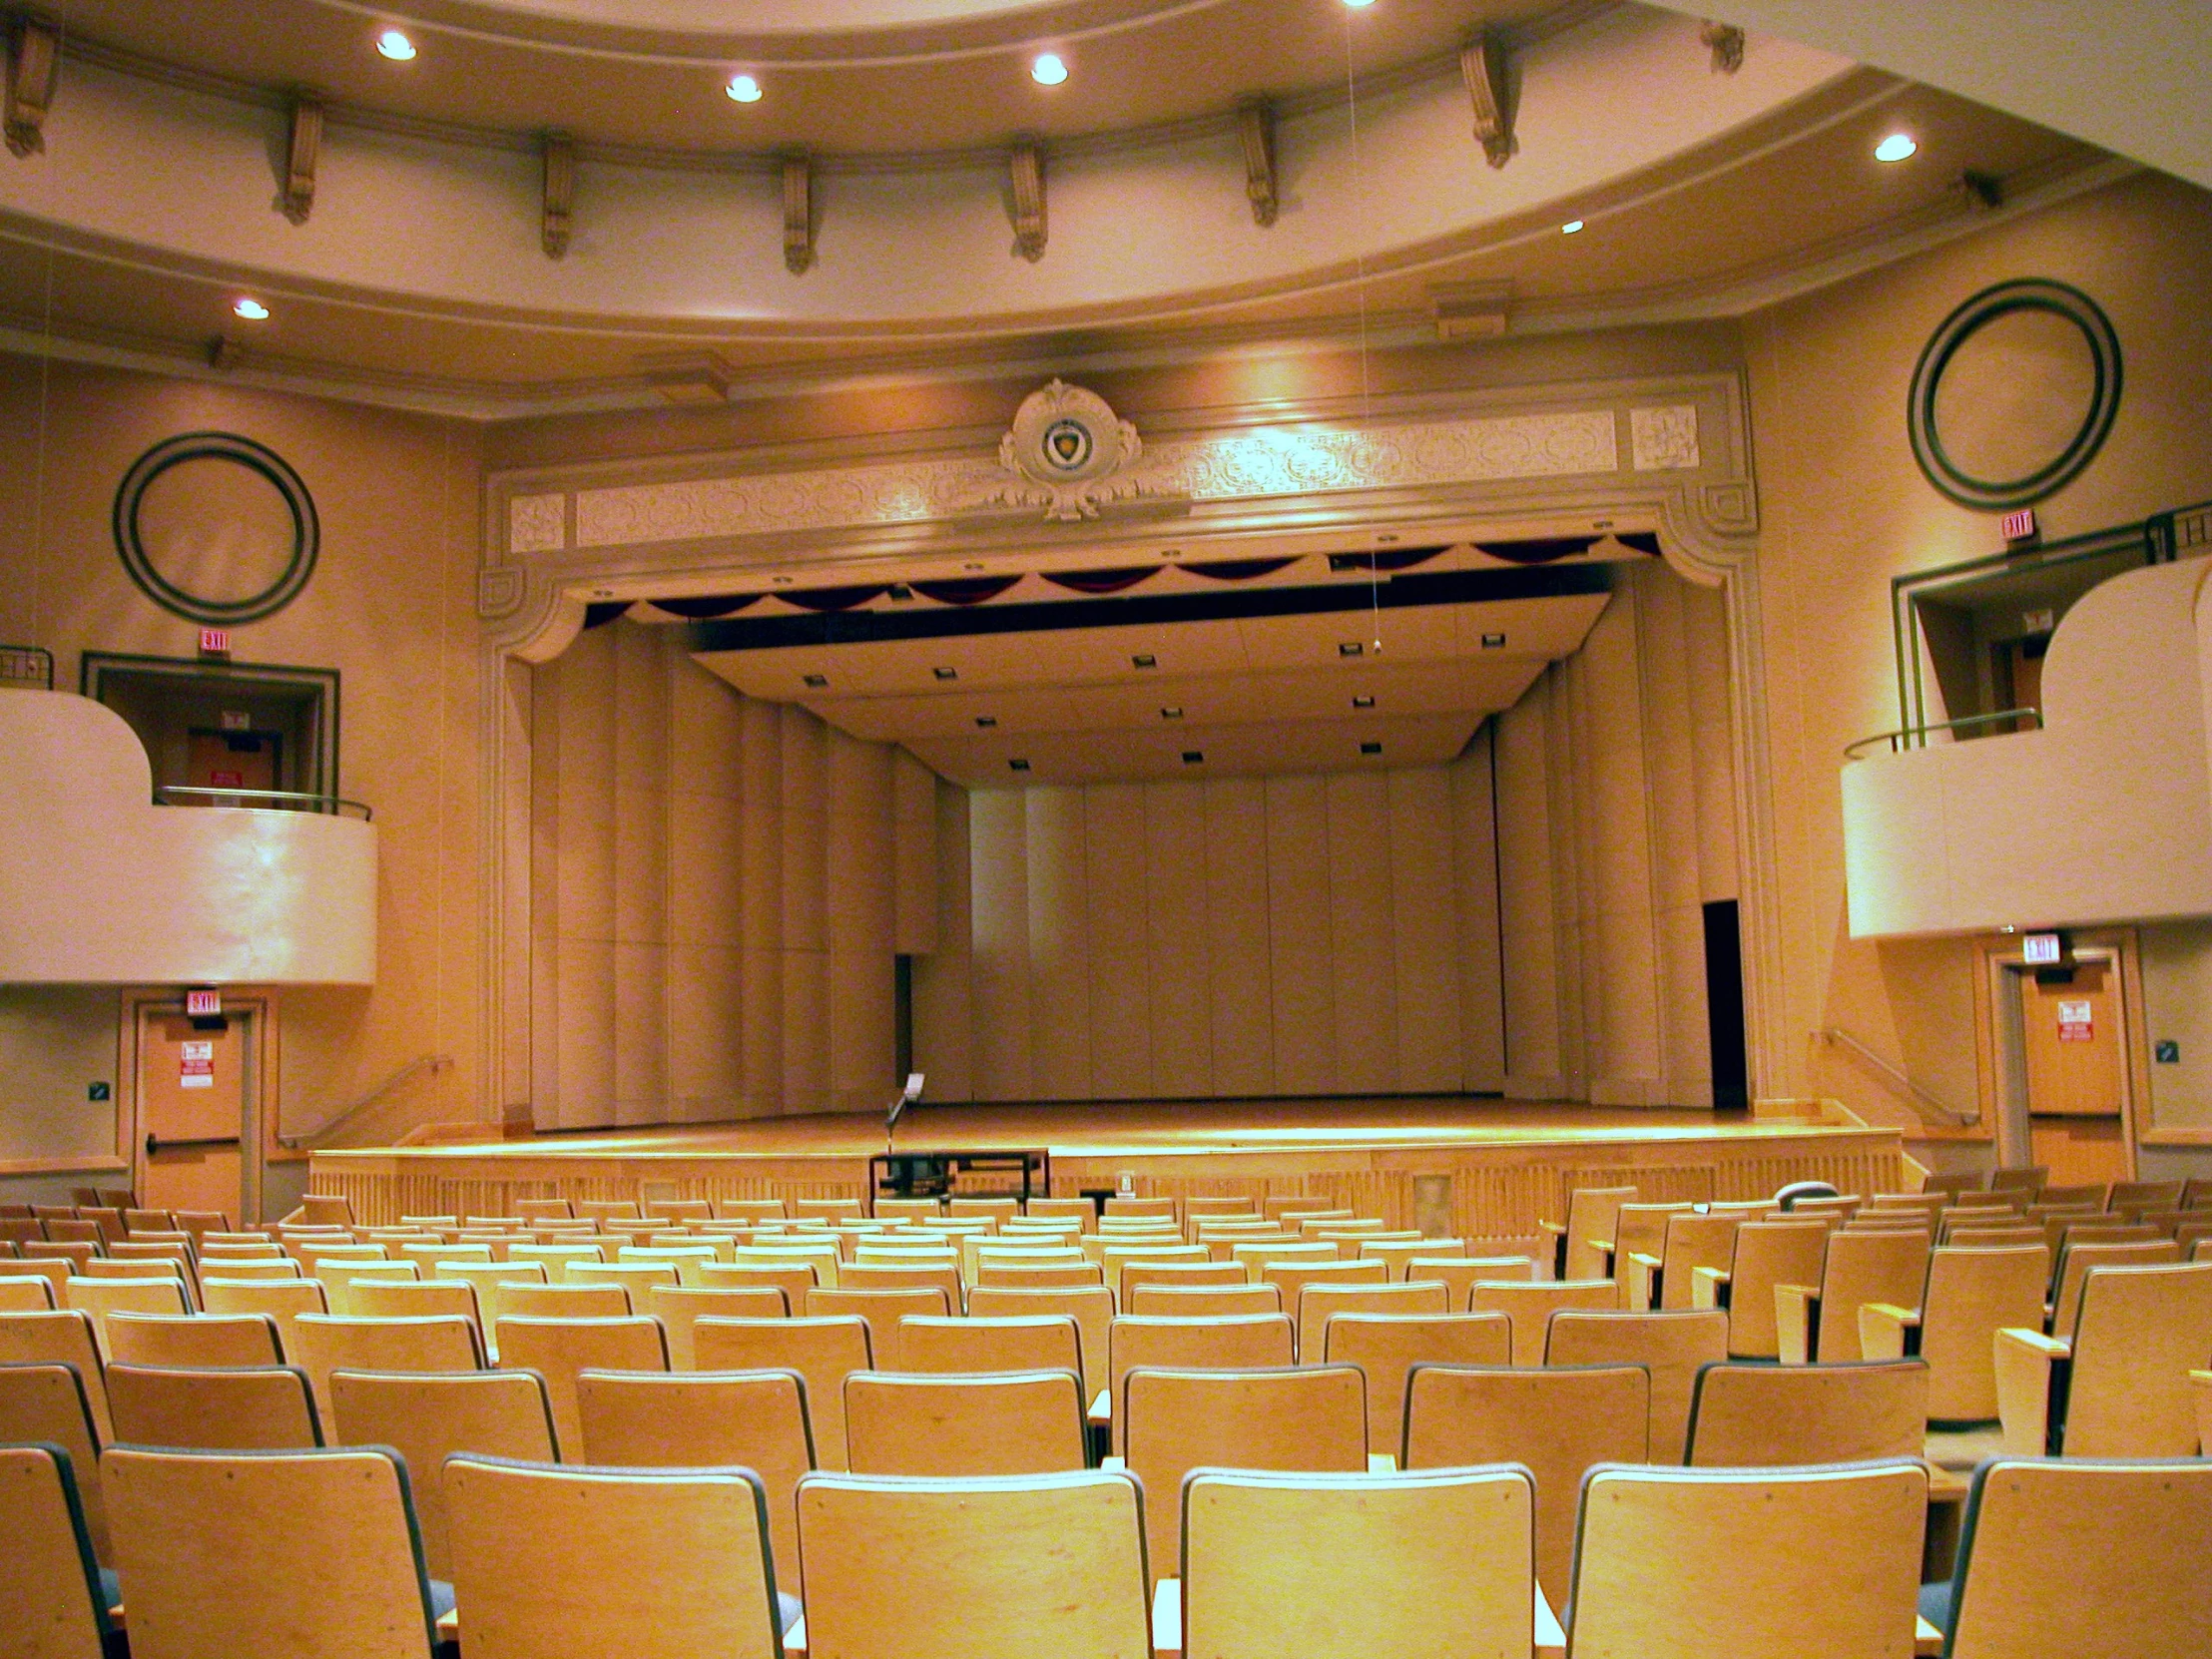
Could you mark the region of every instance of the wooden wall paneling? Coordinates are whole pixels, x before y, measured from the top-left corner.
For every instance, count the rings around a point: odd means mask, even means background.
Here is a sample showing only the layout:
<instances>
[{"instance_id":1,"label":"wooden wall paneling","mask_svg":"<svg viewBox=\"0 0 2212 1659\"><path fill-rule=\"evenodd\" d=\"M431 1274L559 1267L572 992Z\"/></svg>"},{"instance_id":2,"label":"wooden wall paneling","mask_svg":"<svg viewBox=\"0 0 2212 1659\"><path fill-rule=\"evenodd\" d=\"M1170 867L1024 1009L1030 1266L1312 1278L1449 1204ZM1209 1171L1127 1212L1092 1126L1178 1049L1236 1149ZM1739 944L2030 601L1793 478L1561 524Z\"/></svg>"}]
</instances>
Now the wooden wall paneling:
<instances>
[{"instance_id":1,"label":"wooden wall paneling","mask_svg":"<svg viewBox=\"0 0 2212 1659\"><path fill-rule=\"evenodd\" d=\"M1327 1093L1335 1087L1337 1047L1331 956L1330 867L1326 780L1312 777L1279 777L1265 780L1270 937L1269 961L1274 1017L1276 1087L1290 1095Z\"/></svg>"},{"instance_id":2,"label":"wooden wall paneling","mask_svg":"<svg viewBox=\"0 0 2212 1659\"><path fill-rule=\"evenodd\" d=\"M1557 1098L1584 1099L1589 1071L1585 961L1589 942L1580 907L1587 863L1580 836L1587 806L1576 764L1575 730L1581 701L1576 658L1553 664L1548 672L1554 692L1543 708L1548 829L1550 835L1549 874L1557 969L1552 988L1557 1000L1558 1051L1561 1067Z\"/></svg>"},{"instance_id":3,"label":"wooden wall paneling","mask_svg":"<svg viewBox=\"0 0 2212 1659\"><path fill-rule=\"evenodd\" d=\"M669 679L668 935L669 1094L672 1116L679 1121L710 1121L743 1116L742 1028L744 1023L743 908L745 866L743 830L744 724L740 694L680 653L672 653Z\"/></svg>"},{"instance_id":4,"label":"wooden wall paneling","mask_svg":"<svg viewBox=\"0 0 2212 1659\"><path fill-rule=\"evenodd\" d=\"M529 984L530 1096L533 1125L541 1130L562 1127L564 1103L560 1070L561 989L560 964L561 905L560 900L561 753L559 663L527 667L530 684L531 780L530 827L530 977Z\"/></svg>"},{"instance_id":5,"label":"wooden wall paneling","mask_svg":"<svg viewBox=\"0 0 2212 1659\"><path fill-rule=\"evenodd\" d=\"M1563 1099L1567 1065L1560 1019L1560 926L1554 912L1555 888L1549 777L1548 713L1557 681L1547 670L1514 707L1495 722L1502 942L1504 1092L1512 1098Z\"/></svg>"},{"instance_id":6,"label":"wooden wall paneling","mask_svg":"<svg viewBox=\"0 0 2212 1659\"><path fill-rule=\"evenodd\" d=\"M1392 945L1395 1030L1395 1087L1402 1091L1448 1093L1465 1086L1461 999L1462 983L1456 801L1450 769L1424 767L1385 774L1388 820L1386 838L1390 869L1388 928Z\"/></svg>"},{"instance_id":7,"label":"wooden wall paneling","mask_svg":"<svg viewBox=\"0 0 2212 1659\"><path fill-rule=\"evenodd\" d=\"M1698 807L1700 899L1707 902L1739 897L1731 676L1728 616L1724 591L1683 584L1681 597L1688 675L1689 710Z\"/></svg>"},{"instance_id":8,"label":"wooden wall paneling","mask_svg":"<svg viewBox=\"0 0 2212 1659\"><path fill-rule=\"evenodd\" d=\"M558 900L558 1015L555 1032L561 1128L600 1127L615 1121L617 1028L614 953L616 854L615 810L617 719L613 639L601 629L581 636L560 661L554 681L558 696L560 800L556 856Z\"/></svg>"},{"instance_id":9,"label":"wooden wall paneling","mask_svg":"<svg viewBox=\"0 0 2212 1659\"><path fill-rule=\"evenodd\" d=\"M937 778L902 746L892 750L893 892L894 900L893 951L921 957L938 949L938 883L940 866L937 843Z\"/></svg>"},{"instance_id":10,"label":"wooden wall paneling","mask_svg":"<svg viewBox=\"0 0 2212 1659\"><path fill-rule=\"evenodd\" d=\"M1259 967L1269 961L1270 939L1265 784L1259 779L1223 779L1203 783L1206 935L1210 1057L1215 1092L1223 1096L1262 1096L1275 1091L1272 975Z\"/></svg>"},{"instance_id":11,"label":"wooden wall paneling","mask_svg":"<svg viewBox=\"0 0 2212 1659\"><path fill-rule=\"evenodd\" d=\"M828 727L806 710L780 705L783 775L783 1114L822 1112L830 1109L830 1010L827 920L828 842Z\"/></svg>"},{"instance_id":12,"label":"wooden wall paneling","mask_svg":"<svg viewBox=\"0 0 2212 1659\"><path fill-rule=\"evenodd\" d=\"M1661 1102L1672 1105L1710 1106L1712 1091L1701 901L1699 804L1689 684L1691 665L1683 606L1691 586L1657 561L1633 569L1639 604L1646 779L1649 796L1654 928L1658 970Z\"/></svg>"},{"instance_id":13,"label":"wooden wall paneling","mask_svg":"<svg viewBox=\"0 0 2212 1659\"><path fill-rule=\"evenodd\" d=\"M827 887L829 1014L827 1041L833 1110L860 1111L883 1105L894 1088L894 967L893 768L890 746L860 741L832 729L829 733L829 787Z\"/></svg>"},{"instance_id":14,"label":"wooden wall paneling","mask_svg":"<svg viewBox=\"0 0 2212 1659\"><path fill-rule=\"evenodd\" d=\"M1330 775L1326 789L1330 969L1336 1043L1335 1088L1347 1093L1397 1092L1396 938L1393 926L1390 791L1387 776L1382 773Z\"/></svg>"},{"instance_id":15,"label":"wooden wall paneling","mask_svg":"<svg viewBox=\"0 0 2212 1659\"><path fill-rule=\"evenodd\" d=\"M1166 1097L1198 1097L1218 1094L1213 1064L1211 996L1207 786L1200 782L1155 785L1148 793L1144 850L1144 907L1148 928L1145 982L1151 1038L1153 1089Z\"/></svg>"},{"instance_id":16,"label":"wooden wall paneling","mask_svg":"<svg viewBox=\"0 0 2212 1659\"><path fill-rule=\"evenodd\" d=\"M1089 884L1085 792L1078 788L1034 788L1021 793L1025 814L1027 949L1031 1030L1031 1088L1039 1099L1081 1099L1093 1096L1092 980L1097 942L1090 917L1094 896ZM1110 884L1096 895L1097 902L1119 904L1128 900Z\"/></svg>"},{"instance_id":17,"label":"wooden wall paneling","mask_svg":"<svg viewBox=\"0 0 2212 1659\"><path fill-rule=\"evenodd\" d=\"M1496 719L1479 728L1464 755L1447 770L1450 792L1452 871L1457 939L1460 1088L1469 1092L1502 1092L1505 1072L1504 984L1500 956L1499 878L1494 776Z\"/></svg>"},{"instance_id":18,"label":"wooden wall paneling","mask_svg":"<svg viewBox=\"0 0 2212 1659\"><path fill-rule=\"evenodd\" d=\"M1088 961L1091 1099L1141 1098L1154 1094L1149 987L1149 934L1146 913L1146 820L1153 788L1133 783L1090 786L1081 792L1084 804L1086 887L1090 896Z\"/></svg>"},{"instance_id":19,"label":"wooden wall paneling","mask_svg":"<svg viewBox=\"0 0 2212 1659\"><path fill-rule=\"evenodd\" d=\"M783 719L774 705L745 698L740 707L742 887L739 919L742 952L742 1017L738 1032L744 1116L772 1116L781 1110L784 1086Z\"/></svg>"},{"instance_id":20,"label":"wooden wall paneling","mask_svg":"<svg viewBox=\"0 0 2212 1659\"><path fill-rule=\"evenodd\" d=\"M969 840L969 793L931 778L937 861L935 949L914 961L914 1062L927 1076L927 1099L970 1100L977 1098L972 1011L972 959L971 858Z\"/></svg>"},{"instance_id":21,"label":"wooden wall paneling","mask_svg":"<svg viewBox=\"0 0 2212 1659\"><path fill-rule=\"evenodd\" d=\"M981 791L971 794L969 815L973 957L972 962L975 1098L982 1100L1032 1099L1026 805L1021 791Z\"/></svg>"},{"instance_id":22,"label":"wooden wall paneling","mask_svg":"<svg viewBox=\"0 0 2212 1659\"><path fill-rule=\"evenodd\" d=\"M541 766L535 743L535 667L513 658L500 665L496 709L497 741L508 754L530 754L529 768L503 767L498 813L501 848L529 848L530 866L518 869L512 857L501 858L496 897L504 939L527 946L499 951L498 981L489 986L499 1011L488 1075L492 1095L479 1103L481 1116L499 1121L517 1106L535 1112L540 974L548 1002L553 981L549 969L554 956L540 918L541 905L550 913L550 833L543 840L547 853L542 881L537 855L541 842L533 812Z\"/></svg>"},{"instance_id":23,"label":"wooden wall paneling","mask_svg":"<svg viewBox=\"0 0 2212 1659\"><path fill-rule=\"evenodd\" d=\"M614 655L614 857L615 1121L629 1125L668 1120L667 1027L668 961L667 951L669 671L668 632L619 621L605 628Z\"/></svg>"}]
</instances>

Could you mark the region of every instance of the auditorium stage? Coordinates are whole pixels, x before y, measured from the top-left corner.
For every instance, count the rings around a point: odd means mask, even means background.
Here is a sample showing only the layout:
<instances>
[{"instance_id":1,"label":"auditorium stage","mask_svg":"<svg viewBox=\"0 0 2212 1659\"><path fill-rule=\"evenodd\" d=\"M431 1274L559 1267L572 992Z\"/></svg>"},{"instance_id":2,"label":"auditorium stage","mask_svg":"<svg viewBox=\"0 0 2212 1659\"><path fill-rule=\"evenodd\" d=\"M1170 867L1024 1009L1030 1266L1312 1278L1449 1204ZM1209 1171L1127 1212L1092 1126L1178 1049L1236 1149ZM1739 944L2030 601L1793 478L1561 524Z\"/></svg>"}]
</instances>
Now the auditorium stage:
<instances>
[{"instance_id":1,"label":"auditorium stage","mask_svg":"<svg viewBox=\"0 0 2212 1659\"><path fill-rule=\"evenodd\" d=\"M895 1135L899 1152L1034 1148L1049 1152L1051 1192L1066 1195L1119 1188L1125 1175L1138 1194L1307 1194L1438 1236L1514 1239L1559 1214L1566 1192L1577 1186L1633 1185L1650 1202L1764 1197L1792 1179L1826 1179L1848 1193L1896 1190L1906 1183L1899 1132L1866 1126L1833 1106L1807 1117L1553 1105L1452 1096L1364 1099L918 1106L904 1116ZM868 1158L885 1150L880 1118L825 1115L694 1126L539 1135L527 1140L315 1152L309 1190L347 1195L363 1223L394 1223L401 1214L504 1214L516 1199L553 1196L600 1199L868 1196Z\"/></svg>"}]
</instances>

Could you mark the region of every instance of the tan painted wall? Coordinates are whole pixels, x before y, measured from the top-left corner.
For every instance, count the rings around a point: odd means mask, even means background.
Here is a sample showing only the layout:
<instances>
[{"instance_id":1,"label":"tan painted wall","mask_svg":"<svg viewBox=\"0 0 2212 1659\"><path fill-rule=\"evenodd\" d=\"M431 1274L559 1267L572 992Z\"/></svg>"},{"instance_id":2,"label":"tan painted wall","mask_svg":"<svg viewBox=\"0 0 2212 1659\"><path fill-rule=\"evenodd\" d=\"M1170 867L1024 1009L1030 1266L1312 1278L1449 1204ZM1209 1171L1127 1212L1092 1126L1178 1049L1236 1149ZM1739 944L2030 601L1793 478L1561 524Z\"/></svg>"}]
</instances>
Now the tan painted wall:
<instances>
[{"instance_id":1,"label":"tan painted wall","mask_svg":"<svg viewBox=\"0 0 2212 1659\"><path fill-rule=\"evenodd\" d=\"M233 631L238 660L337 669L342 678L341 788L374 807L380 841L378 976L375 988L279 991L281 1107L288 1124L310 1128L334 1108L365 1096L418 1056L451 1056L452 1066L417 1074L370 1114L380 1126L476 1116L480 822L474 600L480 439L469 426L227 386L0 357L0 642L43 644L57 655L57 685L74 690L84 649L184 657L195 651L196 627L159 609L131 583L113 548L108 513L125 469L153 443L188 430L223 429L258 438L287 458L306 480L321 518L321 555L313 581L285 611ZM115 1054L116 997L49 997L39 1019L0 1022L0 1159L111 1143L109 1108L88 1105L78 1066L50 1079L42 1062L25 1063L23 1044L61 1042L72 1052Z\"/></svg>"},{"instance_id":2,"label":"tan painted wall","mask_svg":"<svg viewBox=\"0 0 2212 1659\"><path fill-rule=\"evenodd\" d=\"M1921 477L1910 456L1903 410L1920 348L1950 308L1991 282L2024 275L2056 278L2085 289L2112 317L2125 353L2125 390L2112 436L2082 477L2037 508L2047 537L2092 530L2212 495L2212 443L2202 413L2212 402L2212 307L2205 304L2204 266L2212 254L2212 196L2150 174L1755 316L1745 322L1763 522L1760 575L1783 915L1782 969L1790 1030L1802 1043L1790 1075L1768 1081L1767 1093L1832 1095L1879 1122L1908 1122L1888 1087L1846 1053L1817 1044L1814 1031L1840 1025L1900 1062L1915 1080L1948 1103L1971 1104L1975 1080L1966 940L1855 944L1846 938L1839 769L1845 744L1899 725L1888 586L1893 576L1998 550L1994 518L1949 504Z\"/></svg>"}]
</instances>

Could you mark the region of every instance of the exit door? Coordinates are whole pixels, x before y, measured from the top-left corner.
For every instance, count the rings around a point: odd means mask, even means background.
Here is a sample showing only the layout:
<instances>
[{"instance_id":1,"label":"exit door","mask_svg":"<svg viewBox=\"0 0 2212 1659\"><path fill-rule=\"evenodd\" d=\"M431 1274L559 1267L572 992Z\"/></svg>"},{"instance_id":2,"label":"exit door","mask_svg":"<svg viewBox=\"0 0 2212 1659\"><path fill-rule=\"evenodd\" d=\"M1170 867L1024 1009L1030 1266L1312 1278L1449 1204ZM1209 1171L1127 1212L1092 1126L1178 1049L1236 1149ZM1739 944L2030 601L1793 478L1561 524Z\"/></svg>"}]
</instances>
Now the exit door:
<instances>
[{"instance_id":1,"label":"exit door","mask_svg":"<svg viewBox=\"0 0 2212 1659\"><path fill-rule=\"evenodd\" d=\"M241 1226L256 1213L257 1203L251 1188L254 1166L247 1154L258 1125L257 1007L230 1009L218 1020L191 1020L177 1003L140 1004L137 1019L138 1189L141 1204L149 1208L221 1211Z\"/></svg>"},{"instance_id":2,"label":"exit door","mask_svg":"<svg viewBox=\"0 0 2212 1659\"><path fill-rule=\"evenodd\" d=\"M2030 1161L2048 1167L2054 1186L2129 1180L2132 1174L2127 1131L2127 1042L2115 960L2084 957L2067 974L2014 970L2019 999L2021 1049Z\"/></svg>"}]
</instances>

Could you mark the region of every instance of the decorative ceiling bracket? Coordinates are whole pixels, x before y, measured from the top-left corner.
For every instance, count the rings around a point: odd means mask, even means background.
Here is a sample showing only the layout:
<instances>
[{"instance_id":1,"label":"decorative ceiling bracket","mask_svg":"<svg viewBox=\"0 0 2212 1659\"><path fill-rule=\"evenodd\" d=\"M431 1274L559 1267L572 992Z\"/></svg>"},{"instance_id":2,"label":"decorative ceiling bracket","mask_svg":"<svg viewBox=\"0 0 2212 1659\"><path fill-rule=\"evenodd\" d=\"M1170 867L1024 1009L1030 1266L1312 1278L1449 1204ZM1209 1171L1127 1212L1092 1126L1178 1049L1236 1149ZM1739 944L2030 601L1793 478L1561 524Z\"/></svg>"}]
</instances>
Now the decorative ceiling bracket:
<instances>
[{"instance_id":1,"label":"decorative ceiling bracket","mask_svg":"<svg viewBox=\"0 0 2212 1659\"><path fill-rule=\"evenodd\" d=\"M1247 193L1255 224L1268 228L1276 223L1279 210L1279 182L1276 145L1276 116L1272 105L1262 99L1244 103L1238 110L1239 133L1247 172Z\"/></svg>"},{"instance_id":2,"label":"decorative ceiling bracket","mask_svg":"<svg viewBox=\"0 0 2212 1659\"><path fill-rule=\"evenodd\" d=\"M324 119L323 105L310 95L295 95L289 105L285 173L278 208L292 224L303 224L309 216L314 202Z\"/></svg>"},{"instance_id":3,"label":"decorative ceiling bracket","mask_svg":"<svg viewBox=\"0 0 2212 1659\"><path fill-rule=\"evenodd\" d=\"M784 156L782 163L782 183L784 226L784 260L788 271L795 276L803 274L812 267L816 260L811 158L802 153Z\"/></svg>"},{"instance_id":4,"label":"decorative ceiling bracket","mask_svg":"<svg viewBox=\"0 0 2212 1659\"><path fill-rule=\"evenodd\" d=\"M1707 20L1701 27L1700 38L1710 51L1712 68L1715 72L1732 75L1742 68L1745 49L1745 33L1742 28Z\"/></svg>"},{"instance_id":5,"label":"decorative ceiling bracket","mask_svg":"<svg viewBox=\"0 0 2212 1659\"><path fill-rule=\"evenodd\" d=\"M4 115L4 135L8 149L19 158L44 152L43 125L55 90L60 52L59 33L53 26L27 19L17 22L10 45Z\"/></svg>"},{"instance_id":6,"label":"decorative ceiling bracket","mask_svg":"<svg viewBox=\"0 0 2212 1659\"><path fill-rule=\"evenodd\" d=\"M1043 258L1047 237L1044 150L1039 142L1026 138L1015 145L1009 156L1009 217L1015 234L1014 253L1033 264Z\"/></svg>"},{"instance_id":7,"label":"decorative ceiling bracket","mask_svg":"<svg viewBox=\"0 0 2212 1659\"><path fill-rule=\"evenodd\" d=\"M1485 27L1463 47L1460 56L1460 65L1472 113L1474 131L1491 169L1502 169L1519 148L1513 129L1515 113L1510 86L1510 53L1501 32Z\"/></svg>"},{"instance_id":8,"label":"decorative ceiling bracket","mask_svg":"<svg viewBox=\"0 0 2212 1659\"><path fill-rule=\"evenodd\" d=\"M541 245L547 257L558 260L566 254L571 241L577 165L575 142L566 136L549 133L543 137L541 145L542 171L542 212Z\"/></svg>"}]
</instances>

